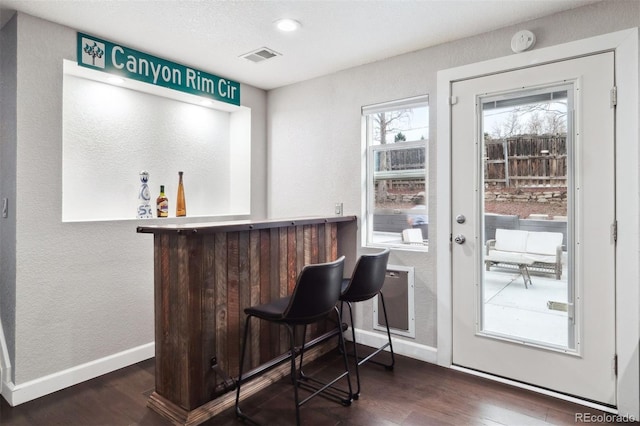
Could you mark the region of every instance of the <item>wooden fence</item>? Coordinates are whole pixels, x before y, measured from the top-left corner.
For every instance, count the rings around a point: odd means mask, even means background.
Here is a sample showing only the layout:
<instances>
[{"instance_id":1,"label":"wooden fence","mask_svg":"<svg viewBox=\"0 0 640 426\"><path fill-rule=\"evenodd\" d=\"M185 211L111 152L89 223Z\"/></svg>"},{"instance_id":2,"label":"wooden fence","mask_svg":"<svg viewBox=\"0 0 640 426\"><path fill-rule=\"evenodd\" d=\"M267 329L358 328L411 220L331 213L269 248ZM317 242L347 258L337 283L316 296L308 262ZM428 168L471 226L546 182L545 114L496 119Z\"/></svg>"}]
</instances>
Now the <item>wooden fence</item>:
<instances>
[{"instance_id":1,"label":"wooden fence","mask_svg":"<svg viewBox=\"0 0 640 426\"><path fill-rule=\"evenodd\" d=\"M484 174L485 182L491 186L502 187L541 186L567 187L567 147L565 135L524 135L495 140L491 139L485 139L485 163Z\"/></svg>"}]
</instances>

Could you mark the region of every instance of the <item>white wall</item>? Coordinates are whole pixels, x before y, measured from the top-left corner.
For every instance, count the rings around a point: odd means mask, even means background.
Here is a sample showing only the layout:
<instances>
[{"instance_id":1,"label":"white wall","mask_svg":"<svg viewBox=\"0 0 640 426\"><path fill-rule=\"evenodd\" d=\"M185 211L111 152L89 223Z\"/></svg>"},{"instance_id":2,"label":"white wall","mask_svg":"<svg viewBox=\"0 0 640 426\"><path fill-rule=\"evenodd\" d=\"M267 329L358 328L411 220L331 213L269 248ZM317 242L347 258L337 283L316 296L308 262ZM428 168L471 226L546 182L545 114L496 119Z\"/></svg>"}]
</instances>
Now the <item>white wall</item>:
<instances>
[{"instance_id":1,"label":"white wall","mask_svg":"<svg viewBox=\"0 0 640 426\"><path fill-rule=\"evenodd\" d=\"M361 215L361 201L365 184L361 178L361 162L364 157L361 130L361 107L391 100L435 93L435 73L438 69L427 62L423 64L416 62L416 54L410 54L270 91L268 107L271 167L269 171L269 215L273 217L291 215L334 214L334 202L343 202L345 215ZM416 342L433 348L436 344L435 255L437 248L430 237L430 253L392 251L389 264L416 267L415 297L416 303L415 310L420 322L416 327ZM372 330L372 310L368 307L363 324L361 304L358 304L356 323ZM429 177L435 177L432 152L436 148L429 144ZM433 128L435 99L430 97L430 127ZM432 207L436 199L433 185L429 191L429 203ZM431 87L429 74L434 73Z\"/></svg>"},{"instance_id":2,"label":"white wall","mask_svg":"<svg viewBox=\"0 0 640 426\"><path fill-rule=\"evenodd\" d=\"M428 94L430 102L429 187L430 246L428 254L392 250L390 264L415 266L416 339L398 338L423 346L417 350L419 358L429 359L429 355L421 355L437 346L436 313L440 302L436 296L436 257L439 251L449 248L437 246L437 240L446 241L437 235L436 211L438 200L436 173L437 169L437 71L514 54L510 50L510 39L517 30L529 29L537 35L537 49L640 25L640 3L634 0L603 2L476 36L376 62L286 87L270 91L268 105L270 153L272 167L269 171L269 213L273 216L319 213L331 214L333 202L343 202L345 214L360 214L363 187L361 165L363 153L359 108L366 105L419 95ZM371 330L371 306L359 307L356 323L367 332ZM297 190L290 185L295 181Z\"/></svg>"},{"instance_id":3,"label":"white wall","mask_svg":"<svg viewBox=\"0 0 640 426\"><path fill-rule=\"evenodd\" d=\"M0 33L0 149L0 203L2 198L7 198L15 201L16 185L15 175L16 167L16 90L16 45L17 21L14 19L7 23ZM14 357L13 346L9 347L6 342L15 340L15 328L11 325L15 324L15 265L16 261L15 244L16 231L15 204L11 203L9 207L9 216L5 218L0 217L0 314L2 329L0 333L0 339L4 339L2 346L6 345L6 354L3 358L3 381L0 385L0 392L10 373L11 361Z\"/></svg>"},{"instance_id":4,"label":"white wall","mask_svg":"<svg viewBox=\"0 0 640 426\"><path fill-rule=\"evenodd\" d=\"M11 55L2 57L3 92L16 96L14 115L4 112L6 98L11 106L11 96L3 97L2 134L2 159L8 159L9 168L2 165L2 197L9 197L12 207L10 220L2 219L2 320L12 367L12 376L4 379L11 395L2 394L12 403L19 403L55 389L58 384L71 385L74 378L80 380L153 355L153 251L151 235L136 234L137 220L75 223L62 223L61 218L63 107L63 59L76 61L76 32L72 29L19 13L3 30L3 52L16 52L16 71L11 62ZM241 104L251 108L252 218L264 218L265 211L266 92L243 84ZM11 222L15 220L15 244L3 238L12 231ZM11 251L15 249L15 269L11 268ZM11 145L16 145L12 171ZM10 182L15 182L16 190L12 192Z\"/></svg>"},{"instance_id":5,"label":"white wall","mask_svg":"<svg viewBox=\"0 0 640 426\"><path fill-rule=\"evenodd\" d=\"M178 171L183 171L188 216L238 215L249 214L250 194L250 171L246 159L250 158L250 139L237 131L250 134L250 110L244 106L232 111L222 111L192 103L169 98L170 89L158 90L158 94L147 93L65 73L64 84L62 189L63 207L63 221L80 221L118 219L135 219L139 202L138 195L140 187L139 171L146 170L149 174L149 185L152 209L162 184L170 204L169 217L175 217ZM244 182L245 186L232 193L232 183ZM78 67L68 62L65 67ZM234 209L237 205L245 208Z\"/></svg>"}]
</instances>

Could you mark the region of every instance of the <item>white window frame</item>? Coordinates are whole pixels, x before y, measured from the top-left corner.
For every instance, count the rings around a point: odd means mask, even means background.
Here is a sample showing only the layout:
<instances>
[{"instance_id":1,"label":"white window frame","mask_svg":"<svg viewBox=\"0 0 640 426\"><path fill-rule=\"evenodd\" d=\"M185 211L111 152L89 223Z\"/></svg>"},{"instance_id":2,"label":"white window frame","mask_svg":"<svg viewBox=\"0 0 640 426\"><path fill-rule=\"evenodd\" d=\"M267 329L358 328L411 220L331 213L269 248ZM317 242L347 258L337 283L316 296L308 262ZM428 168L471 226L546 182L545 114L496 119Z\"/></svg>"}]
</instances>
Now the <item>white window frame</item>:
<instances>
[{"instance_id":1,"label":"white window frame","mask_svg":"<svg viewBox=\"0 0 640 426\"><path fill-rule=\"evenodd\" d=\"M363 187L365 191L363 202L364 231L362 235L362 244L366 247L389 247L397 249L415 251L428 251L428 243L408 243L402 242L402 233L388 241L374 241L373 218L375 211L375 157L376 153L384 151L403 150L418 148L423 148L425 153L425 168L418 171L414 170L390 172L384 172L388 179L403 177L412 177L425 179L425 200L426 210L425 214L428 218L428 182L427 178L428 156L428 139L389 144L371 144L373 130L367 117L373 114L420 107L429 107L428 94L415 97L362 107L363 140L365 153L364 157L365 163L363 176L365 180ZM408 213L406 209L393 211L401 214ZM381 173L378 172L378 180Z\"/></svg>"}]
</instances>

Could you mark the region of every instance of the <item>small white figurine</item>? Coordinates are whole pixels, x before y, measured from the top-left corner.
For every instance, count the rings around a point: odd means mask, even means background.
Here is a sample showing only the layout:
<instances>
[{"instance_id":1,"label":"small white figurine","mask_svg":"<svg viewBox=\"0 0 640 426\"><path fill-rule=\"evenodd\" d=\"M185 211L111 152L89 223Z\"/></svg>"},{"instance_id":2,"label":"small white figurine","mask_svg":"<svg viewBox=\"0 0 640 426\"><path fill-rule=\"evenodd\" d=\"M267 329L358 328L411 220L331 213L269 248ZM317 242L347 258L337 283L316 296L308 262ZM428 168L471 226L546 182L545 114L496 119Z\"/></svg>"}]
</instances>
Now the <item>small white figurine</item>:
<instances>
[{"instance_id":1,"label":"small white figurine","mask_svg":"<svg viewBox=\"0 0 640 426\"><path fill-rule=\"evenodd\" d=\"M137 218L142 219L151 218L153 217L153 213L150 202L151 197L150 195L150 191L148 186L149 174L147 171L141 171L139 175L140 175L141 186L138 194L139 204L137 212Z\"/></svg>"}]
</instances>

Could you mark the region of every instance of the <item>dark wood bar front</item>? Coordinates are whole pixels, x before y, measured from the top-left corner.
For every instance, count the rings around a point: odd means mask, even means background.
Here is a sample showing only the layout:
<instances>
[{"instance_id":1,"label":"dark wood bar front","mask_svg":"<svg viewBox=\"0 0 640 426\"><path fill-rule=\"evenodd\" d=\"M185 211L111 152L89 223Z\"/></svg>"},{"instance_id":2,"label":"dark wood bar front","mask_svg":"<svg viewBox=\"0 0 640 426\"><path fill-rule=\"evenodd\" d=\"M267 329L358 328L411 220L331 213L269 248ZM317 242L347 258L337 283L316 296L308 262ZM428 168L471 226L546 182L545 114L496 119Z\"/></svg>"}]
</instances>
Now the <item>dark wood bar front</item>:
<instances>
[{"instance_id":1,"label":"dark wood bar front","mask_svg":"<svg viewBox=\"0 0 640 426\"><path fill-rule=\"evenodd\" d=\"M355 216L336 217L310 218L173 225L140 226L136 232L154 234L155 346L156 383L155 390L149 400L150 407L177 424L199 424L232 405L236 378L238 374L242 335L244 330L244 308L290 294L296 282L297 275L306 264L332 261L346 254L345 275L355 264L357 223ZM246 369L259 369L261 365L274 364L288 351L288 345L284 332L276 326L264 323L252 328ZM247 387L248 394L258 390L285 374L275 367L271 375L262 375ZM309 330L308 340L324 334L332 326L319 324Z\"/></svg>"}]
</instances>

